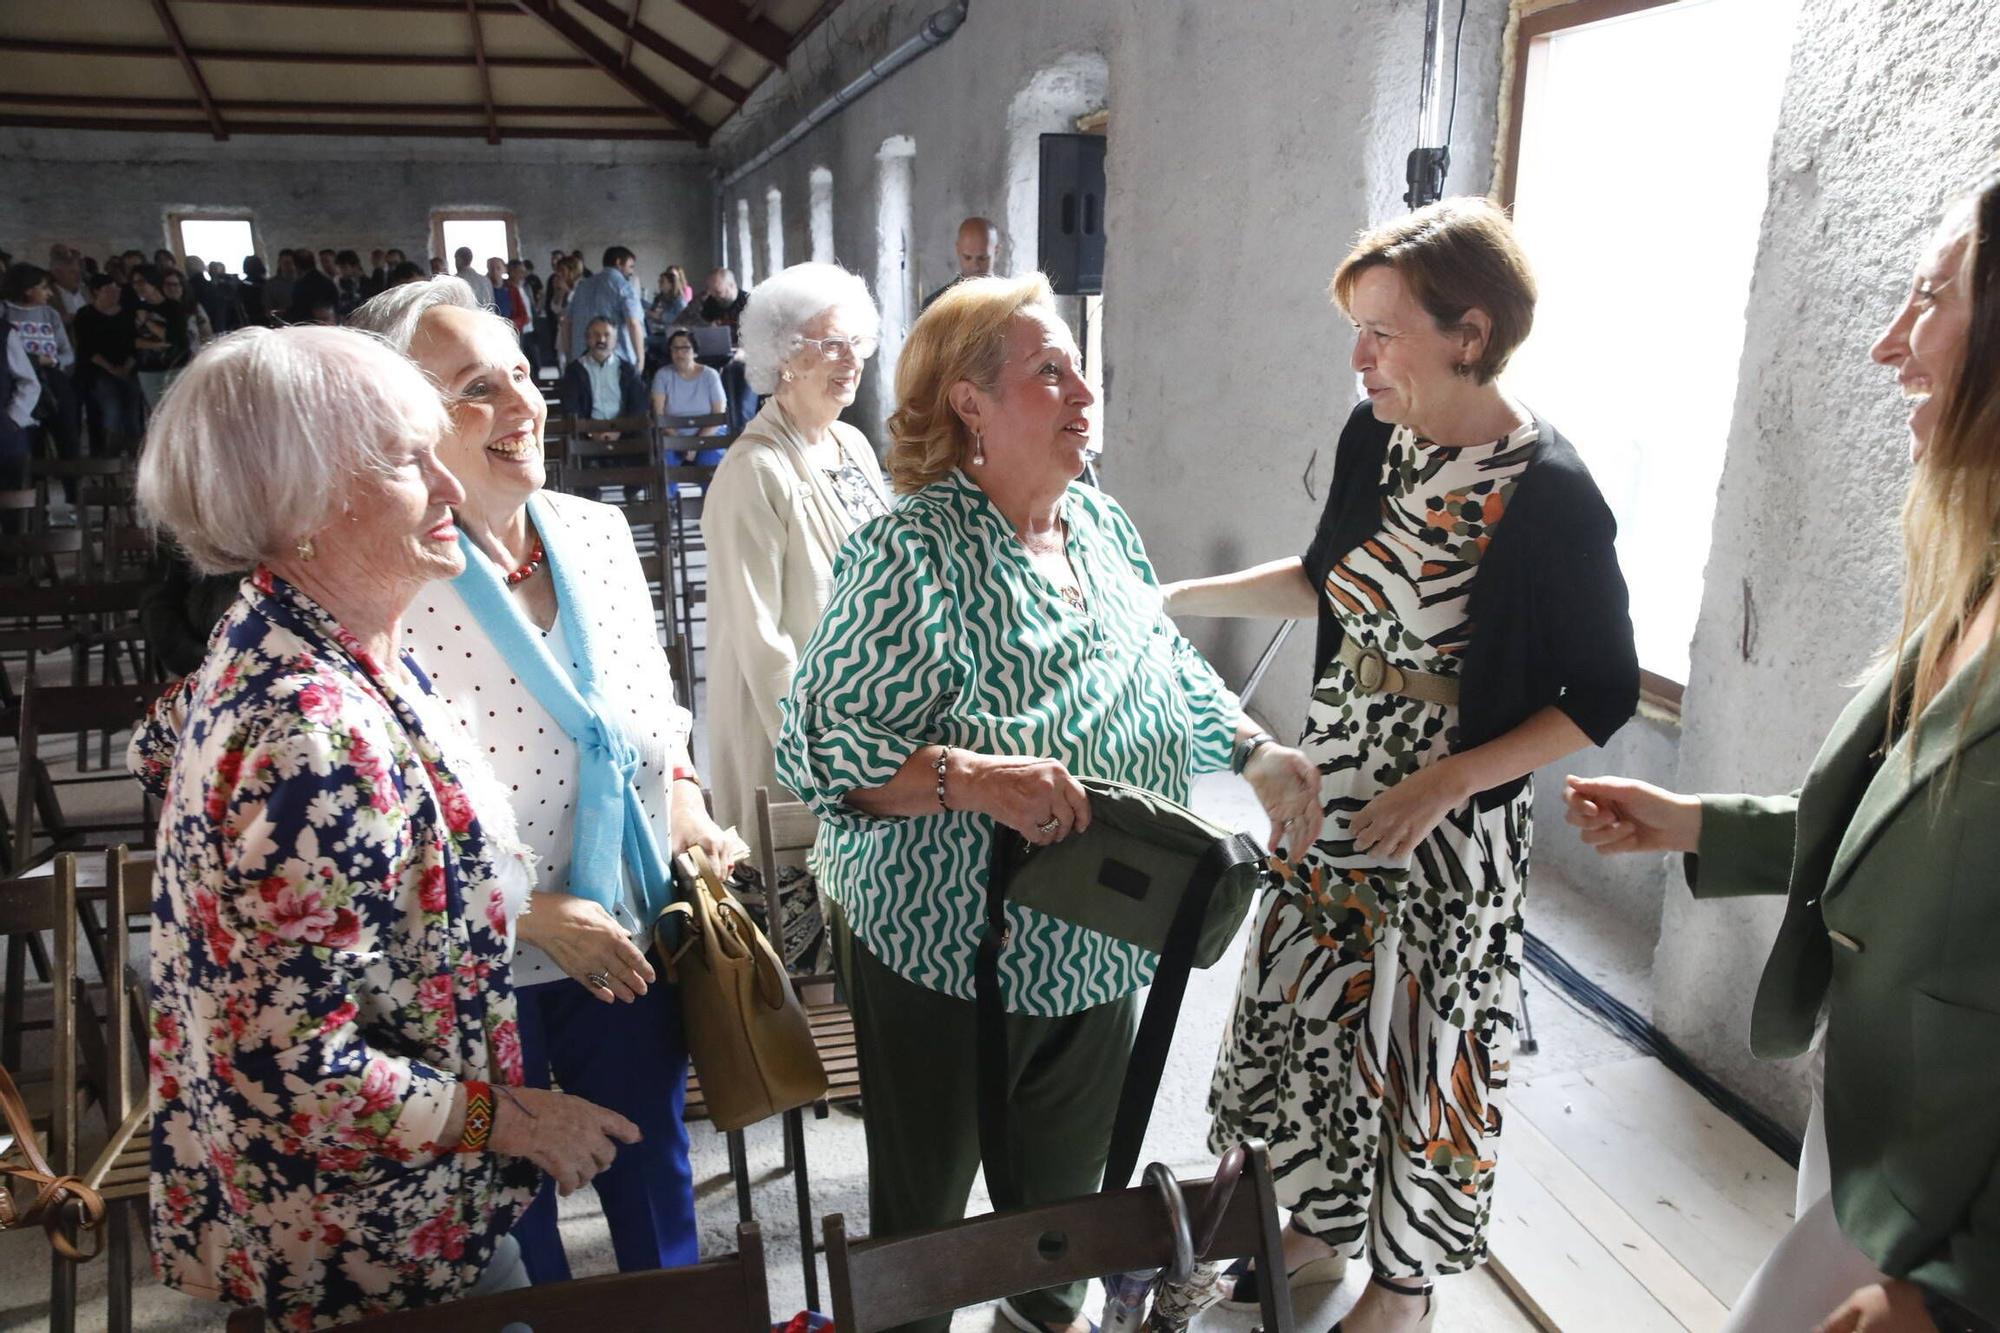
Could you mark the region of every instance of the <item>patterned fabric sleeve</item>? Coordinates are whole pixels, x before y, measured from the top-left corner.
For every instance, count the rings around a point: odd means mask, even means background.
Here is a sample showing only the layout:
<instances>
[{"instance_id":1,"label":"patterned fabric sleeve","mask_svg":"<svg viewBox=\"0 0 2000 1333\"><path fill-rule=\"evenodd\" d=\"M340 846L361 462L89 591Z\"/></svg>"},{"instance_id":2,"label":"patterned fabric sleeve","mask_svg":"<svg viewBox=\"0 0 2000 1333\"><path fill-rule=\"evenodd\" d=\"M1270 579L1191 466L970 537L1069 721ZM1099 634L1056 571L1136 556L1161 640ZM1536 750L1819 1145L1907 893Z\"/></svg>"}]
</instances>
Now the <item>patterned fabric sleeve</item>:
<instances>
[{"instance_id":1,"label":"patterned fabric sleeve","mask_svg":"<svg viewBox=\"0 0 2000 1333\"><path fill-rule=\"evenodd\" d=\"M1228 770L1231 764L1237 727L1243 715L1240 702L1208 661L1181 632L1165 612L1163 601L1159 613L1159 632L1171 636L1173 661L1192 725L1192 748L1189 756L1190 774ZM1158 589L1158 580L1136 527L1120 506L1108 496L1098 497L1107 526L1136 573L1149 587Z\"/></svg>"},{"instance_id":2,"label":"patterned fabric sleeve","mask_svg":"<svg viewBox=\"0 0 2000 1333\"><path fill-rule=\"evenodd\" d=\"M845 803L849 792L887 785L914 751L932 740L935 718L956 691L959 673L951 659L950 596L939 577L935 556L912 528L892 515L862 526L845 542L836 559L834 586L818 627L801 658L785 711L775 755L778 778L826 820L855 827L877 821Z\"/></svg>"},{"instance_id":3,"label":"patterned fabric sleeve","mask_svg":"<svg viewBox=\"0 0 2000 1333\"><path fill-rule=\"evenodd\" d=\"M418 1061L370 1046L360 1030L361 1012L346 974L348 960L365 961L396 936L396 896L383 887L398 882L413 857L432 856L441 899L444 874L441 849L415 844L385 755L370 732L281 722L272 734L232 739L216 772L208 776L204 814L218 821L223 882L196 884L186 908L195 918L202 1004L234 1019L211 1029L228 1043L209 1054L232 1065L233 1081L251 1101L289 1110L289 1133L307 1152L346 1148L403 1162L435 1157L455 1096L457 1079ZM426 1008L440 1027L454 1022L449 982Z\"/></svg>"}]
</instances>

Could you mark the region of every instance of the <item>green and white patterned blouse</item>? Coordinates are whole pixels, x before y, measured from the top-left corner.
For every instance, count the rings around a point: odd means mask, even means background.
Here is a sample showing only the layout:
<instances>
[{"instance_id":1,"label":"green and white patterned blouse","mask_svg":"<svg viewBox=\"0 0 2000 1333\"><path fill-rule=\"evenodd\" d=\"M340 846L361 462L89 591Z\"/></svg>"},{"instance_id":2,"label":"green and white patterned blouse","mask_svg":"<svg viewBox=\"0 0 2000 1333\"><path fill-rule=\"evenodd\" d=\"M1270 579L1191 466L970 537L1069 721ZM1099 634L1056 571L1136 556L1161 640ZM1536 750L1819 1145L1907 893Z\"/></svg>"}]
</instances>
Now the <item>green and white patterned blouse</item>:
<instances>
[{"instance_id":1,"label":"green and white patterned blouse","mask_svg":"<svg viewBox=\"0 0 2000 1333\"><path fill-rule=\"evenodd\" d=\"M970 1000L994 824L986 817L957 810L904 819L867 816L844 802L849 792L886 785L916 748L941 743L979 753L1059 759L1075 774L1120 780L1186 803L1195 774L1228 767L1239 703L1166 615L1156 578L1130 518L1103 492L1072 485L1062 501L1070 559L1082 584L1088 612L1075 611L1034 567L997 506L957 470L852 533L837 556L832 596L795 675L777 748L777 777L817 811L823 822L811 862L823 888L840 905L860 942L898 974L937 991ZM1150 981L1155 957L1145 950L1010 904L1011 939L1000 962L1009 1011L1043 1017L1073 1014L1134 992Z\"/></svg>"}]
</instances>

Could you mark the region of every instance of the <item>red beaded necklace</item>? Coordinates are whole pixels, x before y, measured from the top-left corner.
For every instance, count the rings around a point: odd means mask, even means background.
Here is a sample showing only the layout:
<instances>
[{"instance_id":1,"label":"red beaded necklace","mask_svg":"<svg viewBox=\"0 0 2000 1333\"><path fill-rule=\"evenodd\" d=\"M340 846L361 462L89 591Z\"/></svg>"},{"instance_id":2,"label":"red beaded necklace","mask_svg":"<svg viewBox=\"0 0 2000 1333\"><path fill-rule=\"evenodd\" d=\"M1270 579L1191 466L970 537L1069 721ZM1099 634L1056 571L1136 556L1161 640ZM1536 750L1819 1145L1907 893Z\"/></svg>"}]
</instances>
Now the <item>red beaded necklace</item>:
<instances>
[{"instance_id":1,"label":"red beaded necklace","mask_svg":"<svg viewBox=\"0 0 2000 1333\"><path fill-rule=\"evenodd\" d=\"M505 579L506 585L510 588L517 586L533 576L540 568L545 558L544 546L538 536L534 542L527 560L519 567L506 575Z\"/></svg>"}]
</instances>

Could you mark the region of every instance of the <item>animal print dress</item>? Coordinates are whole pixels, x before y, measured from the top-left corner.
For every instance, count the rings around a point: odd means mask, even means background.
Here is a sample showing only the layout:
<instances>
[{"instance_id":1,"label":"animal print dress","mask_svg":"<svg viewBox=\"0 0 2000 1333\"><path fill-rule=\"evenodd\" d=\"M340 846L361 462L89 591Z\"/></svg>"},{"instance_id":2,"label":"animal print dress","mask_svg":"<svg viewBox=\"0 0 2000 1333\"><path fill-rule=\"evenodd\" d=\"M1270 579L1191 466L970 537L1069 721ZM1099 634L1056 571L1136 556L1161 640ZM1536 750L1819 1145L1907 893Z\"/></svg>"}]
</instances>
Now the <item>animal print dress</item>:
<instances>
[{"instance_id":1,"label":"animal print dress","mask_svg":"<svg viewBox=\"0 0 2000 1333\"><path fill-rule=\"evenodd\" d=\"M1262 905L1210 1091L1211 1147L1218 1152L1252 1135L1268 1142L1280 1197L1293 1211L1293 1225L1353 1256L1366 1244L1377 1273L1408 1278L1458 1272L1481 1263L1517 1008L1523 893L1530 838L1531 789L1488 811L1471 802L1449 813L1404 864L1356 851L1348 824L1372 799L1451 751L1458 709L1387 693L1365 694L1351 669L1335 659L1316 681L1300 746L1321 771L1325 821L1319 841ZM1347 635L1399 667L1455 677L1471 632L1467 605L1472 578L1535 447L1533 422L1490 444L1443 449L1399 427L1385 451L1382 526L1331 570L1323 590Z\"/></svg>"}]
</instances>

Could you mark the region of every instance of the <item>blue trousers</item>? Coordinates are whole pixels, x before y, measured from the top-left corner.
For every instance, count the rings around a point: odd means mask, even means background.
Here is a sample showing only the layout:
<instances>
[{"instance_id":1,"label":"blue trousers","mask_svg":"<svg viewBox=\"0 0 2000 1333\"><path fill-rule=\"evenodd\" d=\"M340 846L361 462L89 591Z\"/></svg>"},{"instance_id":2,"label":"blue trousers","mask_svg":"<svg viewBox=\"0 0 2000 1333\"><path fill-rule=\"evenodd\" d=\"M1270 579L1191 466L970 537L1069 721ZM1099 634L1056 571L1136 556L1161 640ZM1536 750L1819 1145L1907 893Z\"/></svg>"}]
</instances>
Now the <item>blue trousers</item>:
<instances>
[{"instance_id":1,"label":"blue trousers","mask_svg":"<svg viewBox=\"0 0 2000 1333\"><path fill-rule=\"evenodd\" d=\"M571 978L521 987L517 992L525 1083L543 1089L551 1085L622 1114L641 1129L641 1143L620 1146L614 1162L593 1181L608 1224L620 1272L693 1264L699 1260L688 1136L682 1116L688 1064L677 991L662 981L632 1003L604 1004ZM558 1229L555 1183L547 1178L514 1229L530 1279L536 1284L567 1280L572 1276Z\"/></svg>"}]
</instances>

